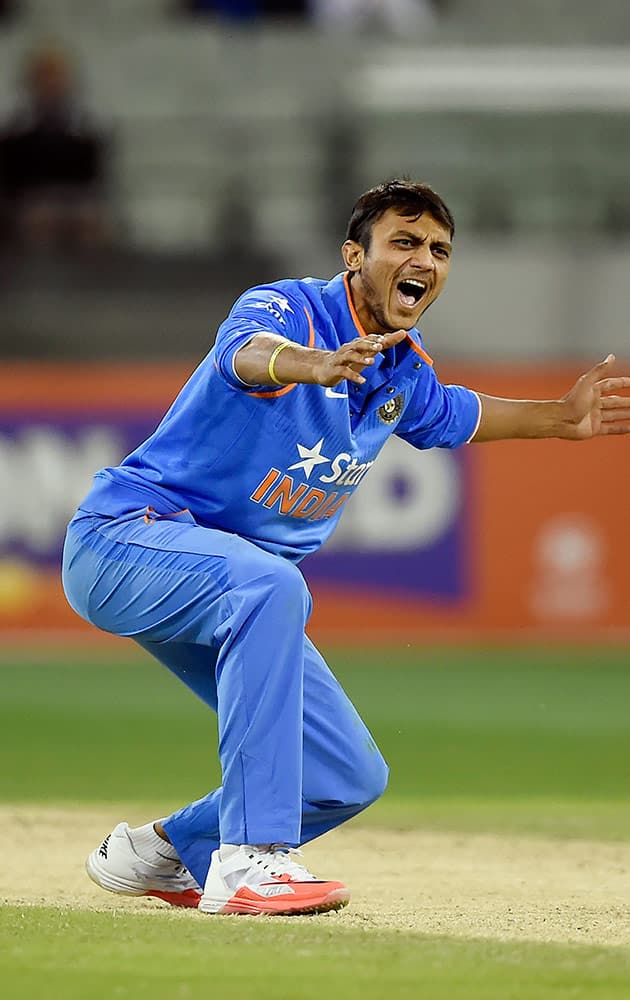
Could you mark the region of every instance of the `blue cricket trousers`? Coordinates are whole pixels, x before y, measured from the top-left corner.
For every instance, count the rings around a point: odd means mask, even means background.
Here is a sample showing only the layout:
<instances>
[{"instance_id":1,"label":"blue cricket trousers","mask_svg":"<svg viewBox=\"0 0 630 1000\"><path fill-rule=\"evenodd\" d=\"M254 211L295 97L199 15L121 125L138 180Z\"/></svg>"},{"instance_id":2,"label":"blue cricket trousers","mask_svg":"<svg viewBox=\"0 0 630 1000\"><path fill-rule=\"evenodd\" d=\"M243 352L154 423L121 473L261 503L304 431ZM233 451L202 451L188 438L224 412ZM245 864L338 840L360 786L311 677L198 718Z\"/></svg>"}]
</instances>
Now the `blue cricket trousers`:
<instances>
[{"instance_id":1,"label":"blue cricket trousers","mask_svg":"<svg viewBox=\"0 0 630 1000\"><path fill-rule=\"evenodd\" d=\"M112 519L79 511L68 527L63 560L63 584L69 603L80 616L107 632L133 638L217 712L222 786L170 816L163 826L181 858L200 884L204 884L212 852L220 842L258 844L280 842L297 847L348 819L377 799L386 787L388 769L364 723L304 631L312 603L303 576L294 565L233 534L198 526L189 512L161 517L142 509Z\"/></svg>"}]
</instances>

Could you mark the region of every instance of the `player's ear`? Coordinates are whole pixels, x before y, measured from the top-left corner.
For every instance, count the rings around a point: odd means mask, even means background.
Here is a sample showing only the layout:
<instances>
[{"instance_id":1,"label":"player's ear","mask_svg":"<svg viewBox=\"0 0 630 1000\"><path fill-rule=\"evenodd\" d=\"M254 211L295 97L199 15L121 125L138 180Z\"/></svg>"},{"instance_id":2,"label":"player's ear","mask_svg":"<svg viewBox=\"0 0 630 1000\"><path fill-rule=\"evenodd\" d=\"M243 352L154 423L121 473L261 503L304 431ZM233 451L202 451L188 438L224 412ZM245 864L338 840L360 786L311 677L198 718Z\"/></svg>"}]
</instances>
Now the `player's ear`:
<instances>
[{"instance_id":1,"label":"player's ear","mask_svg":"<svg viewBox=\"0 0 630 1000\"><path fill-rule=\"evenodd\" d=\"M342 252L345 264L347 269L352 272L356 272L360 271L363 263L364 253L363 247L358 243L352 240L347 240L342 247Z\"/></svg>"}]
</instances>

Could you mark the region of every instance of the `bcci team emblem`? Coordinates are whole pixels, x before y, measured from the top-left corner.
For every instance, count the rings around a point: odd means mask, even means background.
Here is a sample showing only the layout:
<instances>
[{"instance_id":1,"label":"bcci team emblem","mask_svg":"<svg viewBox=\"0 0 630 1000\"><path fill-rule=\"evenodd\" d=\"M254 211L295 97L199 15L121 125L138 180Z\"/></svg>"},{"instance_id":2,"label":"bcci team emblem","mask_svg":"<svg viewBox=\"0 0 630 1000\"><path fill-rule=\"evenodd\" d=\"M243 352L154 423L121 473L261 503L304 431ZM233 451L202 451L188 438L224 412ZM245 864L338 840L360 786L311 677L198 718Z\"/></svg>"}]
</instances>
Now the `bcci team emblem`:
<instances>
[{"instance_id":1,"label":"bcci team emblem","mask_svg":"<svg viewBox=\"0 0 630 1000\"><path fill-rule=\"evenodd\" d=\"M385 424L392 424L398 420L403 410L403 395L401 394L388 401L377 409L377 413L379 420Z\"/></svg>"}]
</instances>

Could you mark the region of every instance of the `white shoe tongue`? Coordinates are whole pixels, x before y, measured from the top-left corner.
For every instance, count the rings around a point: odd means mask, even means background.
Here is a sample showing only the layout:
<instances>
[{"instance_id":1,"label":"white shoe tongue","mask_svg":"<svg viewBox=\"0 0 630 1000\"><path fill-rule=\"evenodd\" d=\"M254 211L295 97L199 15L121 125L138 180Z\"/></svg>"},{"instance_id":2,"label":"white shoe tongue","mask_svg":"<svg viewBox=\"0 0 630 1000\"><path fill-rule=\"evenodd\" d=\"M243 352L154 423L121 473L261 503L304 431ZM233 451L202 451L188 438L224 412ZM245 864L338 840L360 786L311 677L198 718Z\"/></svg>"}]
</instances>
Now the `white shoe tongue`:
<instances>
[{"instance_id":1,"label":"white shoe tongue","mask_svg":"<svg viewBox=\"0 0 630 1000\"><path fill-rule=\"evenodd\" d=\"M219 856L221 861L225 861L233 855L237 853L242 849L240 845L225 844L221 844L219 851Z\"/></svg>"}]
</instances>

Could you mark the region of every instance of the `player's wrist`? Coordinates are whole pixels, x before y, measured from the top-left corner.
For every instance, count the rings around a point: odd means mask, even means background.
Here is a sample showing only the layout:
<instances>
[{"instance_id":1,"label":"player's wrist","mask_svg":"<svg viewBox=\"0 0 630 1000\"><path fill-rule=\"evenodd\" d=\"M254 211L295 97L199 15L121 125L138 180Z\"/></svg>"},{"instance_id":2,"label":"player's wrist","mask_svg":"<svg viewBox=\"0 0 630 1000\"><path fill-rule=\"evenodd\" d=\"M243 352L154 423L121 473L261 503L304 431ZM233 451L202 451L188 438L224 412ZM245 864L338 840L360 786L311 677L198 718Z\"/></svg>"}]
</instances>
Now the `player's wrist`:
<instances>
[{"instance_id":1,"label":"player's wrist","mask_svg":"<svg viewBox=\"0 0 630 1000\"><path fill-rule=\"evenodd\" d=\"M530 436L541 438L566 437L571 421L563 400L541 400L533 402L534 416L532 426L534 433Z\"/></svg>"},{"instance_id":2,"label":"player's wrist","mask_svg":"<svg viewBox=\"0 0 630 1000\"><path fill-rule=\"evenodd\" d=\"M310 361L310 376L308 380L311 384L323 385L330 385L330 372L329 361L331 356L334 352L328 350L312 349Z\"/></svg>"},{"instance_id":3,"label":"player's wrist","mask_svg":"<svg viewBox=\"0 0 630 1000\"><path fill-rule=\"evenodd\" d=\"M297 383L306 384L329 384L324 381L327 372L326 361L333 352L329 351L306 347L287 341L268 347L263 359L257 368L259 380L263 384L279 386L293 385Z\"/></svg>"},{"instance_id":4,"label":"player's wrist","mask_svg":"<svg viewBox=\"0 0 630 1000\"><path fill-rule=\"evenodd\" d=\"M579 419L576 414L575 408L567 398L547 403L547 422L550 428L550 432L547 436L573 440L576 436L576 429Z\"/></svg>"},{"instance_id":5,"label":"player's wrist","mask_svg":"<svg viewBox=\"0 0 630 1000\"><path fill-rule=\"evenodd\" d=\"M280 353L291 346L289 341L284 341L274 348L271 354L268 362L267 371L268 377L272 384L279 385L283 385L290 384L279 378L275 370L276 364L279 357Z\"/></svg>"}]
</instances>

